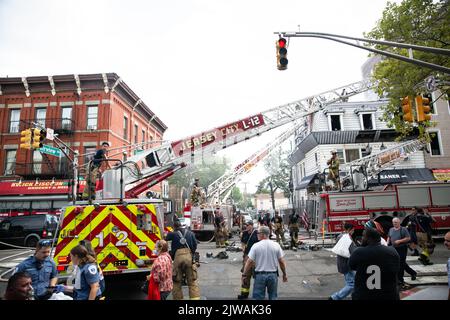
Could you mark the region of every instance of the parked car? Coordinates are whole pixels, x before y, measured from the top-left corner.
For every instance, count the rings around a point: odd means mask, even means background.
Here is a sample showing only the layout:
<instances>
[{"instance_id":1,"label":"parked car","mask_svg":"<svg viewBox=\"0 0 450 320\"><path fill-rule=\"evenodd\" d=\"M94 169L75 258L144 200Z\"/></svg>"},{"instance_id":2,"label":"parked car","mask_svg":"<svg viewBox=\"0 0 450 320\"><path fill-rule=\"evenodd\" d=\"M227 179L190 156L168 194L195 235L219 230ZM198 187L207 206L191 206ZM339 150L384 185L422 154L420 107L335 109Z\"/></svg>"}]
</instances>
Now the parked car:
<instances>
[{"instance_id":1,"label":"parked car","mask_svg":"<svg viewBox=\"0 0 450 320\"><path fill-rule=\"evenodd\" d=\"M40 239L54 239L58 223L58 216L51 214L35 214L33 215L17 216L4 218L0 223L0 242L2 242L18 246L35 247Z\"/></svg>"},{"instance_id":2,"label":"parked car","mask_svg":"<svg viewBox=\"0 0 450 320\"><path fill-rule=\"evenodd\" d=\"M249 215L251 214L243 214L244 219L244 223L251 222L253 222L253 218Z\"/></svg>"}]
</instances>

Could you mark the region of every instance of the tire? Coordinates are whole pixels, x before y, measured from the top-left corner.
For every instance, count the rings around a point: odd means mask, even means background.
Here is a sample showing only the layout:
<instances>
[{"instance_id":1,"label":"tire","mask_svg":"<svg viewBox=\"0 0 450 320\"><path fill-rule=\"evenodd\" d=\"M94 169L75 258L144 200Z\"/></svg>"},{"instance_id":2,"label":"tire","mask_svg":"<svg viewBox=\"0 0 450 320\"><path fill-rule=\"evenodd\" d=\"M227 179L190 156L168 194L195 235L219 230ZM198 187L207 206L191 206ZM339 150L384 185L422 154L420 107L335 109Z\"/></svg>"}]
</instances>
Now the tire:
<instances>
[{"instance_id":1,"label":"tire","mask_svg":"<svg viewBox=\"0 0 450 320\"><path fill-rule=\"evenodd\" d=\"M39 240L39 238L35 236L31 236L26 240L25 245L27 247L31 247L35 248L36 247Z\"/></svg>"}]
</instances>

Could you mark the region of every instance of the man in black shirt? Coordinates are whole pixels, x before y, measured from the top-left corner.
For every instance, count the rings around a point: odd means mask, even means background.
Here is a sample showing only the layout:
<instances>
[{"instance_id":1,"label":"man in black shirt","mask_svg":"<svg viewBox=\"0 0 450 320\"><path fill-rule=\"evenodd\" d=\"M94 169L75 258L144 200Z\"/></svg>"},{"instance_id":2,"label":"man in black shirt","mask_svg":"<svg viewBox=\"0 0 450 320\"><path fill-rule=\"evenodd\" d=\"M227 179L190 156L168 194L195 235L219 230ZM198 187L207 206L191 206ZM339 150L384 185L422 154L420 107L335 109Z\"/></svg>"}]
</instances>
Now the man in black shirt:
<instances>
[{"instance_id":1,"label":"man in black shirt","mask_svg":"<svg viewBox=\"0 0 450 320\"><path fill-rule=\"evenodd\" d=\"M107 159L106 154L108 150L109 144L108 142L103 142L101 149L97 150L92 160L91 166L86 166L86 183L85 187L83 191L82 198L84 200L95 199L95 189L97 176L101 173L100 169L103 163L106 162L106 168L111 168L107 161L101 161Z\"/></svg>"},{"instance_id":2,"label":"man in black shirt","mask_svg":"<svg viewBox=\"0 0 450 320\"><path fill-rule=\"evenodd\" d=\"M254 268L250 269L248 273L245 274L243 273L245 264L248 259L248 254L252 246L259 241L257 235L257 230L253 228L253 221L246 222L246 230L242 233L241 243L243 247L243 266L241 270L242 274L241 279L241 293L238 297L238 299L248 299L251 282L251 277L253 276Z\"/></svg>"},{"instance_id":3,"label":"man in black shirt","mask_svg":"<svg viewBox=\"0 0 450 320\"><path fill-rule=\"evenodd\" d=\"M351 270L356 270L354 290L352 296L352 300L399 300L399 293L397 285L397 275L400 268L400 257L394 248L381 245L381 235L374 229L368 228L364 230L362 242L362 247L356 249L350 256L348 264Z\"/></svg>"},{"instance_id":4,"label":"man in black shirt","mask_svg":"<svg viewBox=\"0 0 450 320\"><path fill-rule=\"evenodd\" d=\"M174 231L167 234L166 239L167 241L171 241L171 255L173 260L173 290L172 292L174 300L183 300L182 283L184 276L189 288L189 295L191 300L196 300L200 299L200 291L197 279L197 264L192 261L197 248L197 241L194 234L190 231L182 228L179 219L174 222Z\"/></svg>"}]
</instances>

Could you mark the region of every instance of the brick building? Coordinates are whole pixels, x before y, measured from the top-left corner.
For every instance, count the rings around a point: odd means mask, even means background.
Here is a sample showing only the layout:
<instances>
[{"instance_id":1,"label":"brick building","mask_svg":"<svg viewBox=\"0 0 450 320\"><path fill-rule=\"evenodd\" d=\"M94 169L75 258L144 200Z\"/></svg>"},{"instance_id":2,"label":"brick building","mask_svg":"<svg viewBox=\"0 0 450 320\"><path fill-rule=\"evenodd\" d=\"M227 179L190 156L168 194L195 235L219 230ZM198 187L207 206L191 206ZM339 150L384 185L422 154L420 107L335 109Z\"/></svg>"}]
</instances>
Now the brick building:
<instances>
[{"instance_id":1,"label":"brick building","mask_svg":"<svg viewBox=\"0 0 450 320\"><path fill-rule=\"evenodd\" d=\"M66 157L58 157L44 154L36 150L19 149L21 130L32 127L32 122L39 123L45 127L54 129L60 139L72 149L79 152L79 163L82 168L105 140L112 146L109 157L123 159L122 151L127 151L128 155L132 155L134 151L126 147L132 144L162 140L167 127L133 91L114 73L101 74L42 76L19 78L0 78L0 175L2 179L20 178L31 179L67 178L71 176L70 166ZM46 140L44 144L53 145L52 141Z\"/></svg>"}]
</instances>

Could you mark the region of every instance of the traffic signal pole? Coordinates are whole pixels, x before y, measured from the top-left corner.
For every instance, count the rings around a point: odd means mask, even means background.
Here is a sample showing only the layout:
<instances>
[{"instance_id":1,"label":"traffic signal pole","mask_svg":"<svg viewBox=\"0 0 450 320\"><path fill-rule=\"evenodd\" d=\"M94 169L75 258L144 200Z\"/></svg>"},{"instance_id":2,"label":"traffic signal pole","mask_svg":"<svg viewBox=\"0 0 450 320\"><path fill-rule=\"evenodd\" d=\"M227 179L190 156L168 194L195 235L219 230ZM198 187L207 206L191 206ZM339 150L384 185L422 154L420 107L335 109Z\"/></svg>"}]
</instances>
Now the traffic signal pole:
<instances>
[{"instance_id":1,"label":"traffic signal pole","mask_svg":"<svg viewBox=\"0 0 450 320\"><path fill-rule=\"evenodd\" d=\"M392 47L406 48L413 50L428 52L450 56L450 50L447 49L421 46L404 43L400 43L394 42L352 37L328 33L308 32L275 32L273 33L287 38L294 37L309 37L320 38L334 41L355 47L369 51L398 60L428 68L448 74L450 74L450 68L438 65L420 60L406 57L401 55L381 50L363 46L339 39L340 38L347 39L375 44L380 44Z\"/></svg>"}]
</instances>

